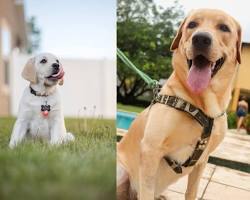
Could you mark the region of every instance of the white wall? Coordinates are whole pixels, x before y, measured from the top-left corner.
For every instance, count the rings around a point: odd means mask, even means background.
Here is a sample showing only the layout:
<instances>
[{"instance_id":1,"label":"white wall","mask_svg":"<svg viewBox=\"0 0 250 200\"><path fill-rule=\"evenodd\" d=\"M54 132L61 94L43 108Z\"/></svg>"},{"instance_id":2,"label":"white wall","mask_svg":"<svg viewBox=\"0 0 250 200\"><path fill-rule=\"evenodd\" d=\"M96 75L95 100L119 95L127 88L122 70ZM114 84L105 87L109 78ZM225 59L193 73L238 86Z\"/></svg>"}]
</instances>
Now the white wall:
<instances>
[{"instance_id":1,"label":"white wall","mask_svg":"<svg viewBox=\"0 0 250 200\"><path fill-rule=\"evenodd\" d=\"M64 68L65 74L63 87L58 86L62 99L64 112L65 116L70 117L94 117L115 118L116 112L116 65L115 61L109 60L95 60L73 59L69 59L59 58ZM22 94L23 90L29 83L21 77L21 72L26 62L31 56L20 54L14 51L11 57L10 68L10 105L11 115L17 115L19 101Z\"/></svg>"}]
</instances>

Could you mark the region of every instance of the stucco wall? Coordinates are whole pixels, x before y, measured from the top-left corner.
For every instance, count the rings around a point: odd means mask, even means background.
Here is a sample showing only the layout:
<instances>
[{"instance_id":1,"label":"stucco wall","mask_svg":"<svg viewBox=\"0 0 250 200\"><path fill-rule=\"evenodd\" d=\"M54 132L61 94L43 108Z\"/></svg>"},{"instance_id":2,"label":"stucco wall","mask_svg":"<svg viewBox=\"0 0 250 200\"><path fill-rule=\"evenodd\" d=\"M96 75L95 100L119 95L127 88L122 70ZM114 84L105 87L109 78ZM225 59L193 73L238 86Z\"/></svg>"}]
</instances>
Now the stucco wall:
<instances>
[{"instance_id":1,"label":"stucco wall","mask_svg":"<svg viewBox=\"0 0 250 200\"><path fill-rule=\"evenodd\" d=\"M239 67L235 81L234 90L232 100L230 105L229 110L234 111L237 109L237 106L240 95L241 95L243 91L245 96L247 94L248 97L250 97L250 44L245 44L247 43L243 44L242 53L242 62L239 66Z\"/></svg>"},{"instance_id":2,"label":"stucco wall","mask_svg":"<svg viewBox=\"0 0 250 200\"><path fill-rule=\"evenodd\" d=\"M4 116L9 115L10 108L9 101L9 86L5 83L4 79L5 71L3 57L3 42L2 40L3 30L7 31L9 33L10 37L9 45L10 51L10 53L13 48L15 48L18 43L22 44L19 48L24 49L27 43L26 31L24 15L24 9L23 5L21 1L17 5L15 0L0 0L0 103L1 107L0 112L0 116ZM9 59L7 58L5 57L5 59ZM9 55L4 55L7 56Z\"/></svg>"},{"instance_id":3,"label":"stucco wall","mask_svg":"<svg viewBox=\"0 0 250 200\"><path fill-rule=\"evenodd\" d=\"M240 66L239 67L238 76L237 74L237 79L236 83L235 88L238 88L250 90L250 44L245 44L242 49L242 62Z\"/></svg>"}]
</instances>

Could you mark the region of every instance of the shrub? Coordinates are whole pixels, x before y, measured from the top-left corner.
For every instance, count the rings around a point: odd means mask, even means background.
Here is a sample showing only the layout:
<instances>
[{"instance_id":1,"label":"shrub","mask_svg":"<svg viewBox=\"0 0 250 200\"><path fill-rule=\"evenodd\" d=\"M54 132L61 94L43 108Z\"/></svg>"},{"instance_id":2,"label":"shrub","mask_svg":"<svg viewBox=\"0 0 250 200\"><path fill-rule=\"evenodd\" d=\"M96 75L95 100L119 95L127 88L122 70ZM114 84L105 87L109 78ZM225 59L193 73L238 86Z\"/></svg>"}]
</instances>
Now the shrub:
<instances>
[{"instance_id":1,"label":"shrub","mask_svg":"<svg viewBox=\"0 0 250 200\"><path fill-rule=\"evenodd\" d=\"M237 126L237 117L235 112L229 112L227 117L228 127L230 129L235 129Z\"/></svg>"}]
</instances>

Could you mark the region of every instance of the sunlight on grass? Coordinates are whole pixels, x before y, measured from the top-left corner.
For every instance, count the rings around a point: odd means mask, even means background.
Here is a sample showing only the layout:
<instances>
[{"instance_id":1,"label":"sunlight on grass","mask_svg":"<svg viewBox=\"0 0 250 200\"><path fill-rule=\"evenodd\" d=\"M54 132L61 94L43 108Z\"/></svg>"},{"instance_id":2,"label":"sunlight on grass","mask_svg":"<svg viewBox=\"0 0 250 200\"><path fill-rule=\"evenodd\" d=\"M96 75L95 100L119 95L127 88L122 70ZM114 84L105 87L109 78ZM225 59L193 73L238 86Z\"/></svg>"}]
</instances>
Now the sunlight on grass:
<instances>
[{"instance_id":1,"label":"sunlight on grass","mask_svg":"<svg viewBox=\"0 0 250 200\"><path fill-rule=\"evenodd\" d=\"M39 141L26 141L13 150L8 149L8 144L14 121L14 118L0 118L0 199L79 199L115 199L115 124L114 120L106 120L102 119L96 120L72 119L66 119L66 124L67 130L73 133L77 137L75 142L57 147L50 147L47 143Z\"/></svg>"},{"instance_id":2,"label":"sunlight on grass","mask_svg":"<svg viewBox=\"0 0 250 200\"><path fill-rule=\"evenodd\" d=\"M131 105L126 105L119 103L117 103L117 107L118 111L122 111L133 112L138 113L142 112L145 108L144 107L140 107Z\"/></svg>"}]
</instances>

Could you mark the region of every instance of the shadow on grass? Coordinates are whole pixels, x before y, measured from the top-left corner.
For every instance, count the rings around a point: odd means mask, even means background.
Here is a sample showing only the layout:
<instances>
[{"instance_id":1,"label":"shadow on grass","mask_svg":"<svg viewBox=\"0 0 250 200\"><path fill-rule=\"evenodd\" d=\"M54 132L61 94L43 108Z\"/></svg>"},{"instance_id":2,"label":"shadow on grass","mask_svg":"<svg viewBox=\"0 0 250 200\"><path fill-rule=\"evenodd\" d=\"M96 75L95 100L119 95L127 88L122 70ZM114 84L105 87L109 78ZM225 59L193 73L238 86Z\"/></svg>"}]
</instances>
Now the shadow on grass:
<instances>
[{"instance_id":1,"label":"shadow on grass","mask_svg":"<svg viewBox=\"0 0 250 200\"><path fill-rule=\"evenodd\" d=\"M79 119L66 119L66 124L67 130L73 133L76 138L75 142L57 147L50 147L47 143L39 141L26 141L13 150L8 149L8 144L11 132L15 119L11 118L0 118L0 199L63 199L115 199L115 146L116 142L115 135L115 121L102 119L96 120L85 120L87 127L79 129Z\"/></svg>"}]
</instances>

